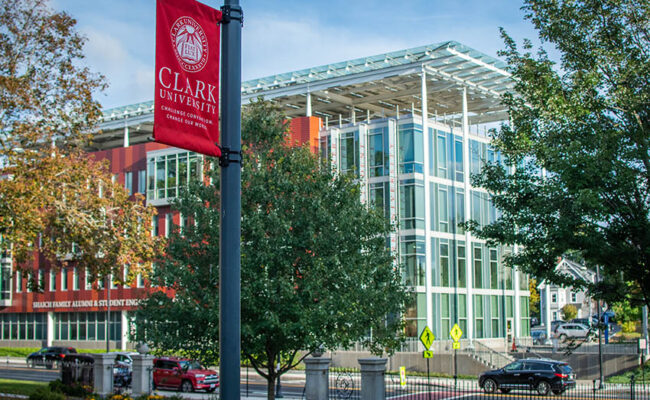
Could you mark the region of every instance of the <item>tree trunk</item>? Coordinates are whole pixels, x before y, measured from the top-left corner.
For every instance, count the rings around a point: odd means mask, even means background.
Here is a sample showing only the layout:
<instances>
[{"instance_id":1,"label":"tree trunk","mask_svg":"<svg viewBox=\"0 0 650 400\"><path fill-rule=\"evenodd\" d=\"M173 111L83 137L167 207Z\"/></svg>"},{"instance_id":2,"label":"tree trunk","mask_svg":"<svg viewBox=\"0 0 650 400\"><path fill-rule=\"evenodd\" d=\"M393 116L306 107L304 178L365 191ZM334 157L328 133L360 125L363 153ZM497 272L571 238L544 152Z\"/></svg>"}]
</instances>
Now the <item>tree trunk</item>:
<instances>
[{"instance_id":1,"label":"tree trunk","mask_svg":"<svg viewBox=\"0 0 650 400\"><path fill-rule=\"evenodd\" d=\"M275 400L275 382L276 378L275 374L269 374L267 381L267 393L268 391L267 398L269 400Z\"/></svg>"}]
</instances>

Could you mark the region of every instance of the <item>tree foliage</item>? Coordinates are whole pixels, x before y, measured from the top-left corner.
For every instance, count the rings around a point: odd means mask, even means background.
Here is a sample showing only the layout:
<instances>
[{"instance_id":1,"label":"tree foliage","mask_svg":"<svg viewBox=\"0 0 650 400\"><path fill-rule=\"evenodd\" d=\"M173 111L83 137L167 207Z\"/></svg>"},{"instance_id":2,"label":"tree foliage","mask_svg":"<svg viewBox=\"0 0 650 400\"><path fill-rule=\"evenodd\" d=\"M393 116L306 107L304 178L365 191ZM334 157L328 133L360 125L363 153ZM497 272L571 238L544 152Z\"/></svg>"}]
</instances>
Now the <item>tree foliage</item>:
<instances>
[{"instance_id":1,"label":"tree foliage","mask_svg":"<svg viewBox=\"0 0 650 400\"><path fill-rule=\"evenodd\" d=\"M140 195L132 202L126 190L113 180L106 163L96 161L84 154L83 149L92 139L92 133L101 116L100 105L92 99L93 93L104 88L104 79L82 66L84 38L76 32L74 19L64 12L53 12L44 0L0 0L0 165L2 169L0 180L0 249L10 249L17 268L25 268L25 263L39 251L55 266L61 266L71 260L79 261L95 277L118 272L124 264L131 264L132 275L149 264L160 246L157 238L151 238L143 224L149 222L155 210L146 207Z\"/></svg>"},{"instance_id":2,"label":"tree foliage","mask_svg":"<svg viewBox=\"0 0 650 400\"><path fill-rule=\"evenodd\" d=\"M562 315L562 319L565 321L570 321L575 318L576 318L577 314L577 310L575 306L571 304L567 304L562 307L561 311Z\"/></svg>"},{"instance_id":3,"label":"tree foliage","mask_svg":"<svg viewBox=\"0 0 650 400\"><path fill-rule=\"evenodd\" d=\"M503 215L496 222L483 228L473 225L475 234L494 243L519 244L522 250L506 261L548 281L580 288L585 283L556 273L557 259L569 253L578 254L589 267L602 266L603 282L592 288L593 293L611 303L625 299L637 304L650 301L650 146L650 6L648 2L635 0L526 0L523 9L538 31L540 39L559 53L560 63L555 64L544 50L533 53L532 45L526 41L521 52L513 39L503 32L506 48L503 52L515 83L515 91L503 99L509 110L511 123L494 134L495 144L508 160L507 165L487 165L473 181L493 193L493 201Z\"/></svg>"},{"instance_id":4,"label":"tree foliage","mask_svg":"<svg viewBox=\"0 0 650 400\"><path fill-rule=\"evenodd\" d=\"M268 380L269 398L274 398L274 381L314 350L347 347L361 340L376 353L394 350L401 340L402 320L393 317L402 313L408 296L386 242L390 228L383 216L361 204L358 185L350 177L333 174L306 148L291 148L286 145L287 126L284 117L273 104L259 100L247 108L242 121L245 160L242 181L241 318L242 350L244 356L259 373ZM149 340L155 347L167 350L181 350L211 361L218 355L218 276L216 265L219 240L219 191L213 187L196 188L183 194L177 204L180 212L196 221L170 240L167 258L156 275L174 289L174 299L157 292L144 302L139 313L144 324L138 338ZM218 180L216 169L211 172L214 183Z\"/></svg>"},{"instance_id":5,"label":"tree foliage","mask_svg":"<svg viewBox=\"0 0 650 400\"><path fill-rule=\"evenodd\" d=\"M530 315L540 318L540 296L539 292L537 288L537 280L532 277L529 281L529 293L530 291L529 305Z\"/></svg>"}]
</instances>

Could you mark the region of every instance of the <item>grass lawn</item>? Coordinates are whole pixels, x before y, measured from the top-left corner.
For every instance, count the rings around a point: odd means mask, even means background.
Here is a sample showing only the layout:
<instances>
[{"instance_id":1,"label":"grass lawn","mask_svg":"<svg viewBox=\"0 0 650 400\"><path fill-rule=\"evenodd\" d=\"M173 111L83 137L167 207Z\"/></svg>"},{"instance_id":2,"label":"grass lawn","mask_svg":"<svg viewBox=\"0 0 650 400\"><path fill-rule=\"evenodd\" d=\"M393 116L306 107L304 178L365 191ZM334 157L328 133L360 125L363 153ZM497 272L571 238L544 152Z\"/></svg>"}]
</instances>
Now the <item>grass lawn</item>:
<instances>
[{"instance_id":1,"label":"grass lawn","mask_svg":"<svg viewBox=\"0 0 650 400\"><path fill-rule=\"evenodd\" d=\"M11 394L29 395L33 392L40 387L45 387L49 384L46 382L26 381L20 380L0 379L0 393Z\"/></svg>"}]
</instances>

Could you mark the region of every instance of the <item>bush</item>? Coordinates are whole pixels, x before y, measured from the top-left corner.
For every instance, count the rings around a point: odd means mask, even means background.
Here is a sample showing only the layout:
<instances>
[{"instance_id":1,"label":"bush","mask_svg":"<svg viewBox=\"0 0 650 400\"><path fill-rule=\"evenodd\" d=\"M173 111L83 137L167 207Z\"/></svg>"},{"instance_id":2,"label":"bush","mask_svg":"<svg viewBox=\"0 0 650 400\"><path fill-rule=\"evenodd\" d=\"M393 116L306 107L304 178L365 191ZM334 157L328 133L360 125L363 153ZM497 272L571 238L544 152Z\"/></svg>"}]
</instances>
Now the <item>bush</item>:
<instances>
[{"instance_id":1,"label":"bush","mask_svg":"<svg viewBox=\"0 0 650 400\"><path fill-rule=\"evenodd\" d=\"M634 321L629 321L621 324L623 334L624 333L631 333L636 332L636 322Z\"/></svg>"},{"instance_id":2,"label":"bush","mask_svg":"<svg viewBox=\"0 0 650 400\"><path fill-rule=\"evenodd\" d=\"M58 380L51 381L48 385L50 391L64 394L68 396L84 398L93 392L91 387L86 387L76 384L71 385L67 385L63 384L61 380L57 379Z\"/></svg>"},{"instance_id":3,"label":"bush","mask_svg":"<svg viewBox=\"0 0 650 400\"><path fill-rule=\"evenodd\" d=\"M60 392L53 392L48 389L50 388L42 387L35 390L29 397L30 400L66 400L66 396Z\"/></svg>"},{"instance_id":4,"label":"bush","mask_svg":"<svg viewBox=\"0 0 650 400\"><path fill-rule=\"evenodd\" d=\"M561 308L562 316L564 321L569 321L577 317L577 311L576 307L570 304L568 304Z\"/></svg>"}]
</instances>

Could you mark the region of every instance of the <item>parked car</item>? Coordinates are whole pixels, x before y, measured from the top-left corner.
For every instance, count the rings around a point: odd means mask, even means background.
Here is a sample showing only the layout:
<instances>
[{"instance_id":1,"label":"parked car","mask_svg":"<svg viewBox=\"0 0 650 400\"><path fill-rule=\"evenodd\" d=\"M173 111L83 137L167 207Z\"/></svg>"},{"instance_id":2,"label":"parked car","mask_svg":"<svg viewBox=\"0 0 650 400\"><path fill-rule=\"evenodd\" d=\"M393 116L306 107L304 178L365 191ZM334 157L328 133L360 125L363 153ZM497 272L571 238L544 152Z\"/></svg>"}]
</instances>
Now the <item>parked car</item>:
<instances>
[{"instance_id":1,"label":"parked car","mask_svg":"<svg viewBox=\"0 0 650 400\"><path fill-rule=\"evenodd\" d=\"M44 366L48 369L52 369L54 366L58 367L61 361L69 354L77 354L76 349L72 347L45 347L36 352L32 353L26 358L26 362L30 367L34 368L37 366Z\"/></svg>"},{"instance_id":2,"label":"parked car","mask_svg":"<svg viewBox=\"0 0 650 400\"><path fill-rule=\"evenodd\" d=\"M154 359L153 380L154 388L160 388L177 389L186 392L191 392L197 390L205 390L212 393L219 385L219 378L217 372L213 370L205 369L198 361L181 358L171 357L165 357Z\"/></svg>"},{"instance_id":3,"label":"parked car","mask_svg":"<svg viewBox=\"0 0 650 400\"><path fill-rule=\"evenodd\" d=\"M589 327L592 325L592 321L591 318L575 318L571 320L570 323L575 323L582 324Z\"/></svg>"},{"instance_id":4,"label":"parked car","mask_svg":"<svg viewBox=\"0 0 650 400\"><path fill-rule=\"evenodd\" d=\"M567 322L559 320L555 320L551 322L551 332L556 332L556 329L561 325Z\"/></svg>"},{"instance_id":5,"label":"parked car","mask_svg":"<svg viewBox=\"0 0 650 400\"><path fill-rule=\"evenodd\" d=\"M566 323L558 326L555 332L556 337L563 341L568 339L581 338L587 339L591 333L591 331L589 327L585 325L576 323Z\"/></svg>"},{"instance_id":6,"label":"parked car","mask_svg":"<svg viewBox=\"0 0 650 400\"><path fill-rule=\"evenodd\" d=\"M479 386L487 393L493 393L499 390L504 393L507 393L514 389L521 390L534 390L541 395L545 395L552 391L554 394L559 395L570 388L574 388L576 384L575 375L571 367L565 362L543 359L524 359L513 362L507 365L503 368L482 373L479 377Z\"/></svg>"},{"instance_id":7,"label":"parked car","mask_svg":"<svg viewBox=\"0 0 650 400\"><path fill-rule=\"evenodd\" d=\"M542 344L546 341L547 337L546 332L546 328L543 326L538 326L531 329L531 336L533 340L533 344Z\"/></svg>"},{"instance_id":8,"label":"parked car","mask_svg":"<svg viewBox=\"0 0 650 400\"><path fill-rule=\"evenodd\" d=\"M114 386L126 387L131 385L132 377L132 365L133 361L131 357L134 353L117 352L115 355L115 360L113 368L114 376Z\"/></svg>"}]
</instances>

